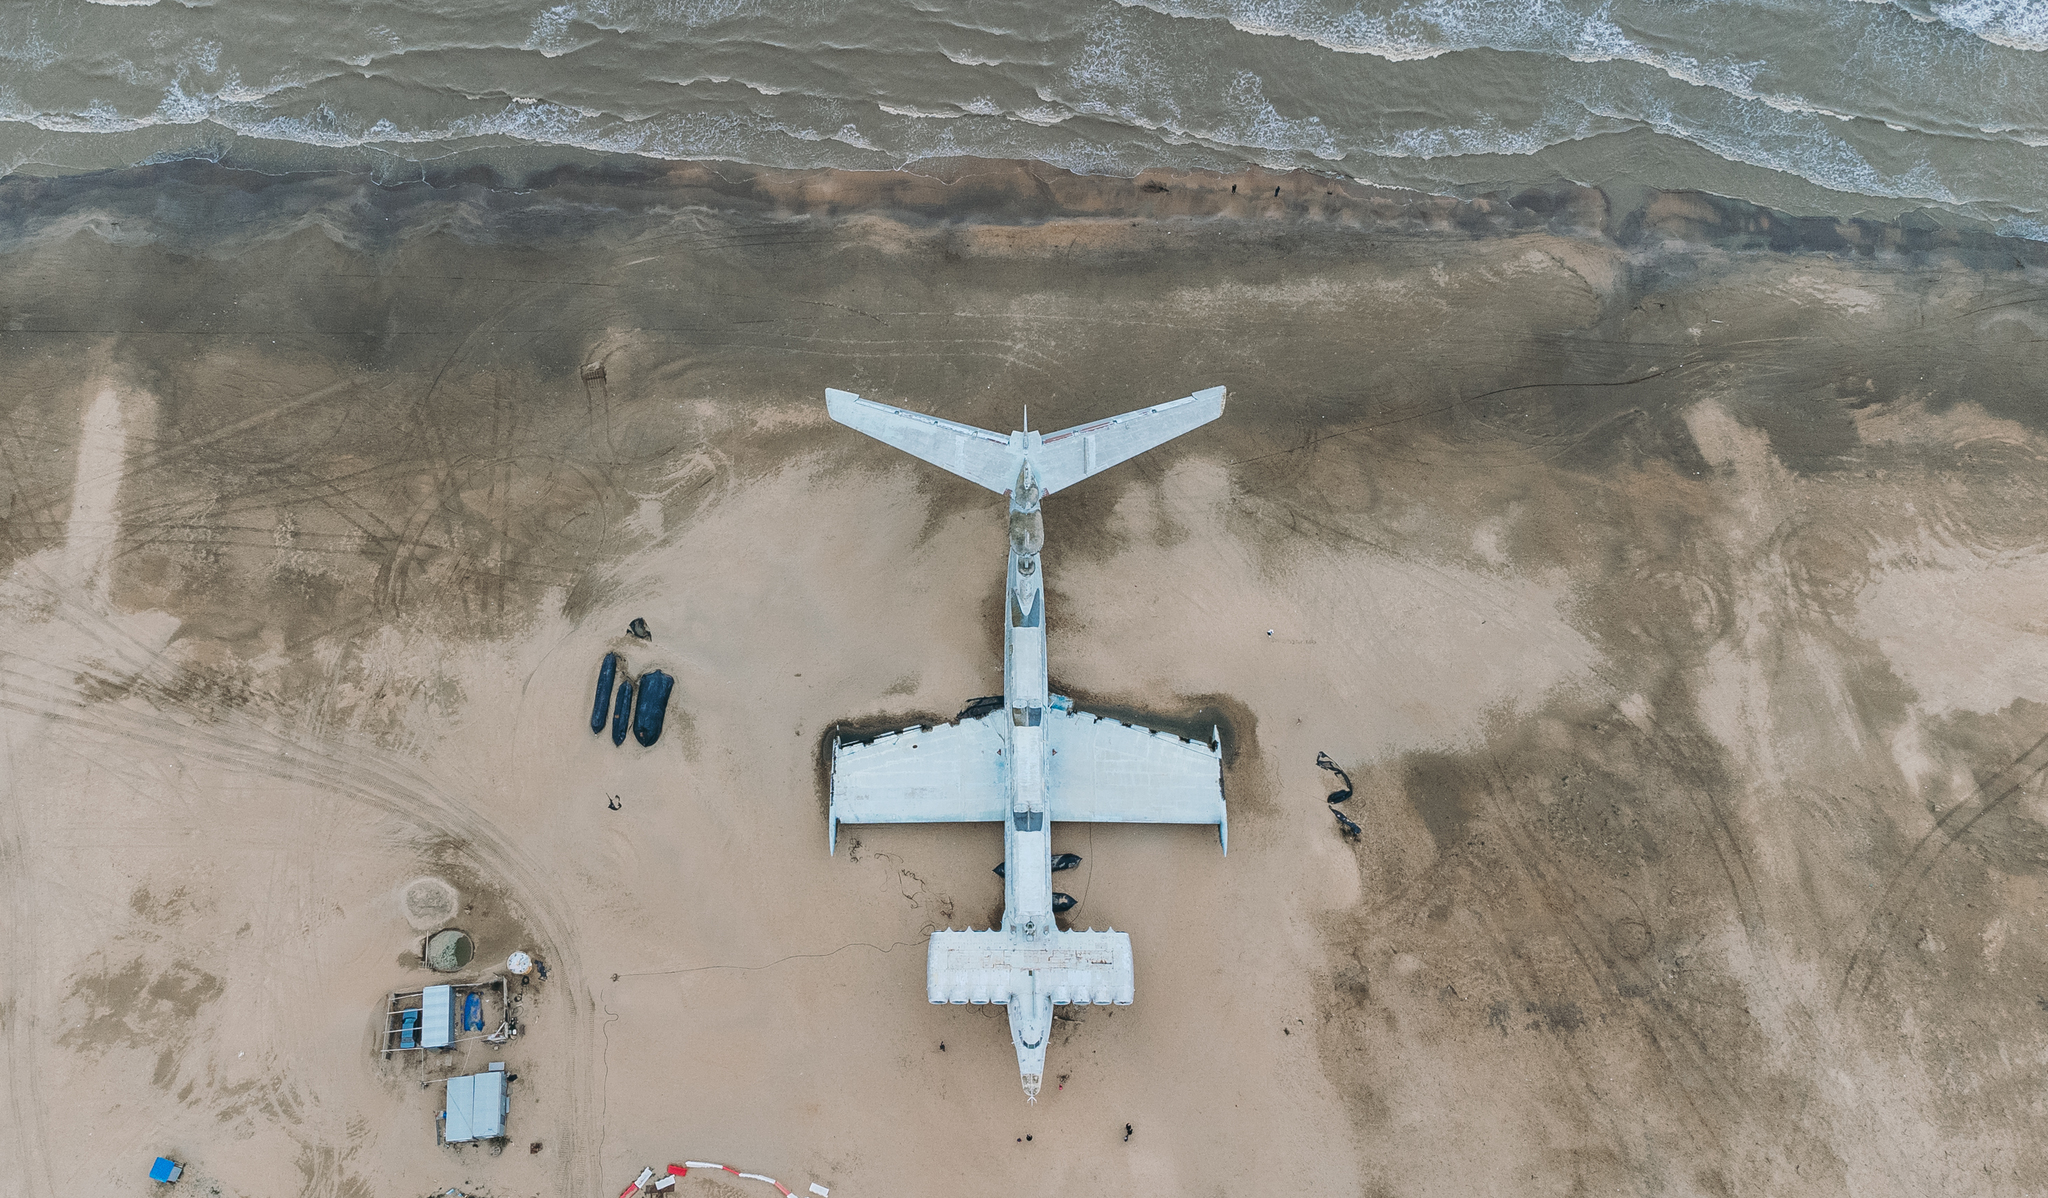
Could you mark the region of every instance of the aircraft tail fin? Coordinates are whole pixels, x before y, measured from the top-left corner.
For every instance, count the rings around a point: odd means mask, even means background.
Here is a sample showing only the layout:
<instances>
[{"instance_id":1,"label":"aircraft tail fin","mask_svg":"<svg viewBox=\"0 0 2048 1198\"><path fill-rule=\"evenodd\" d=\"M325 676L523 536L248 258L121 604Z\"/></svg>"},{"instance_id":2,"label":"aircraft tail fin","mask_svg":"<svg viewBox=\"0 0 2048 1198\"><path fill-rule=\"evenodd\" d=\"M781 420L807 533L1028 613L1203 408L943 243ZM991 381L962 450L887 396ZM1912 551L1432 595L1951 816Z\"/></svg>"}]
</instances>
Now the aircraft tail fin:
<instances>
[{"instance_id":1,"label":"aircraft tail fin","mask_svg":"<svg viewBox=\"0 0 2048 1198\"><path fill-rule=\"evenodd\" d=\"M827 388L828 413L835 420L998 493L1011 492L1026 461L1034 467L1042 495L1059 491L1221 416L1227 391L1219 385L1180 399L1052 433L1017 432L1008 436L863 399L851 392Z\"/></svg>"},{"instance_id":2,"label":"aircraft tail fin","mask_svg":"<svg viewBox=\"0 0 2048 1198\"><path fill-rule=\"evenodd\" d=\"M830 388L826 392L828 413L835 420L998 493L1008 493L1016 483L1023 454L1016 440L990 431L866 400L853 393Z\"/></svg>"},{"instance_id":3,"label":"aircraft tail fin","mask_svg":"<svg viewBox=\"0 0 2048 1198\"><path fill-rule=\"evenodd\" d=\"M1029 449L1044 494L1051 494L1220 417L1225 406L1226 388L1219 385L1167 403L1043 435Z\"/></svg>"}]
</instances>

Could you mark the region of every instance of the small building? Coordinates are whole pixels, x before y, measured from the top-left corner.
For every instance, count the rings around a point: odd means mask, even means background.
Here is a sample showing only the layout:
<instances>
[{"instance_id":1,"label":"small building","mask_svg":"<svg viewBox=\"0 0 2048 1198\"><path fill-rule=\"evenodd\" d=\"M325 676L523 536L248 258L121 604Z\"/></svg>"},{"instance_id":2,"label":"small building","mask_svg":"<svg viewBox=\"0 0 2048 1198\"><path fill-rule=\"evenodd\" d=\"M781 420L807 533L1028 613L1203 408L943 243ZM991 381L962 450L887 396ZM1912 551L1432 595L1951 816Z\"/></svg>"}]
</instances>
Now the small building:
<instances>
[{"instance_id":1,"label":"small building","mask_svg":"<svg viewBox=\"0 0 2048 1198\"><path fill-rule=\"evenodd\" d=\"M501 1138L505 1135L505 1119L509 1111L509 1099L503 1062L496 1062L484 1073L448 1078L442 1133L443 1142L449 1144Z\"/></svg>"},{"instance_id":2,"label":"small building","mask_svg":"<svg viewBox=\"0 0 2048 1198\"><path fill-rule=\"evenodd\" d=\"M424 988L422 995L421 1033L420 1040L421 1047L427 1049L446 1048L454 1043L453 985L437 985Z\"/></svg>"},{"instance_id":3,"label":"small building","mask_svg":"<svg viewBox=\"0 0 2048 1198\"><path fill-rule=\"evenodd\" d=\"M384 1029L376 1047L387 1061L397 1052L428 1049L445 1051L456 1047L469 1032L485 1032L490 1025L487 1004L495 992L497 1029L480 1037L489 1044L502 1045L520 1032L513 1021L507 977L501 974L477 980L425 987L421 990L395 991L388 993Z\"/></svg>"},{"instance_id":4,"label":"small building","mask_svg":"<svg viewBox=\"0 0 2048 1198\"><path fill-rule=\"evenodd\" d=\"M182 1177L183 1165L166 1157L156 1157L149 1173L150 1180L161 1183L175 1183Z\"/></svg>"}]
</instances>

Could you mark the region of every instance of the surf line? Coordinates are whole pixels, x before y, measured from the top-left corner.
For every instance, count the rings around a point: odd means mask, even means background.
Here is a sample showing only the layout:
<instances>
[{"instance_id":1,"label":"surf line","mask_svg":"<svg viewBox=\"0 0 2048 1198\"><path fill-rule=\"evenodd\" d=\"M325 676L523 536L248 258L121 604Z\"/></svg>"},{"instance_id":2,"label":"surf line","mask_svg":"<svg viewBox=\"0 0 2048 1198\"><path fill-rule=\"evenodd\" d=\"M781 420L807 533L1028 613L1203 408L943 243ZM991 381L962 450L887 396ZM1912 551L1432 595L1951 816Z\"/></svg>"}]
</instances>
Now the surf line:
<instances>
[{"instance_id":1,"label":"surf line","mask_svg":"<svg viewBox=\"0 0 2048 1198\"><path fill-rule=\"evenodd\" d=\"M794 1193L774 1178L759 1174L744 1172L722 1164L692 1160L667 1166L667 1174L654 1184L654 1190L666 1193L674 1190L677 1179L687 1175L690 1169L721 1170L740 1178L763 1182L772 1186L787 1198L795 1198ZM619 1198L628 1198L646 1188L655 1176L655 1169L646 1166L636 1180L622 1190ZM808 1186L808 1192L821 1198L829 1198L829 1188L814 1182Z\"/></svg>"}]
</instances>

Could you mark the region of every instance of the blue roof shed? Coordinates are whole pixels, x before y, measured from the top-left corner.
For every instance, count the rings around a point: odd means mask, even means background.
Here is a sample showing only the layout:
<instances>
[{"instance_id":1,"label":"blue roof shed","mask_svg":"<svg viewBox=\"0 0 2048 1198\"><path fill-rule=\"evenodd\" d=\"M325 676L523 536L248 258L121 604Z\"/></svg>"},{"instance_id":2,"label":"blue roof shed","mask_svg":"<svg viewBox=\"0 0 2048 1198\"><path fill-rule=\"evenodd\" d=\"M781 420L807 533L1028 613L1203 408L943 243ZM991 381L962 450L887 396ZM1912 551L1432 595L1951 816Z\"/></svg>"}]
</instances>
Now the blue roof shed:
<instances>
[{"instance_id":1,"label":"blue roof shed","mask_svg":"<svg viewBox=\"0 0 2048 1198\"><path fill-rule=\"evenodd\" d=\"M169 1158L160 1156L155 1159L149 1174L151 1180L163 1183L172 1183L178 1181L182 1174L183 1166Z\"/></svg>"},{"instance_id":2,"label":"blue roof shed","mask_svg":"<svg viewBox=\"0 0 2048 1198\"><path fill-rule=\"evenodd\" d=\"M505 1136L504 1124L509 1108L509 1100L502 1063L495 1063L487 1073L448 1078L443 1140L451 1144Z\"/></svg>"}]
</instances>

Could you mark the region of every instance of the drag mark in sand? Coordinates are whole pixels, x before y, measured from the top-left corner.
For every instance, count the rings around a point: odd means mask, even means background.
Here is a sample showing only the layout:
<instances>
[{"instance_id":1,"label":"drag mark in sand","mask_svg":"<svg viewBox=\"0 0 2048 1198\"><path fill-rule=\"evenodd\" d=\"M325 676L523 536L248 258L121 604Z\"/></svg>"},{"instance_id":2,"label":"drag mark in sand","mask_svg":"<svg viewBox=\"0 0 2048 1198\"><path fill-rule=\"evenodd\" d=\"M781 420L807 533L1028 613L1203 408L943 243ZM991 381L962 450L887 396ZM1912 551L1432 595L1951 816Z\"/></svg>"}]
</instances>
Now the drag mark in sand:
<instances>
[{"instance_id":1,"label":"drag mark in sand","mask_svg":"<svg viewBox=\"0 0 2048 1198\"><path fill-rule=\"evenodd\" d=\"M1530 390L1564 388L1603 388L1632 386L1666 376L1667 368L1660 365L1636 377L1602 381L1568 381L1529 383L1497 388L1450 402L1353 423L1335 431L1307 438L1301 443L1288 448L1230 461L1226 465L1232 467L1252 464L1296 453L1327 441L1392 426L1454 410L1467 404L1476 403L1502 395ZM1696 363L1702 359L1694 355L1677 367Z\"/></svg>"},{"instance_id":2,"label":"drag mark in sand","mask_svg":"<svg viewBox=\"0 0 2048 1198\"><path fill-rule=\"evenodd\" d=\"M110 592L109 568L119 534L118 499L124 464L127 436L119 394L111 387L104 387L83 415L71 510L67 520L64 558L67 580L87 593L93 602L104 608Z\"/></svg>"},{"instance_id":3,"label":"drag mark in sand","mask_svg":"<svg viewBox=\"0 0 2048 1198\"><path fill-rule=\"evenodd\" d=\"M1852 996L1860 999L1875 979L1888 950L1888 940L1942 854L1976 824L2048 770L2048 735L2043 735L2022 754L1976 787L1967 800L1950 807L1915 845L1905 861L1889 876L1877 906L1871 913L1846 965L1836 996L1836 1008L1843 1008Z\"/></svg>"},{"instance_id":4,"label":"drag mark in sand","mask_svg":"<svg viewBox=\"0 0 2048 1198\"><path fill-rule=\"evenodd\" d=\"M5 664L7 654L0 656L0 708L47 722L60 722L115 751L147 746L256 776L318 780L331 794L468 845L479 869L504 877L539 933L571 975L579 971L572 917L543 882L536 863L496 825L404 760L375 754L347 753L293 739L236 711L211 726L187 726L159 713L109 704L82 705L71 688L54 686ZM567 1086L568 1122L573 1127L583 1123L578 1113L596 1104L587 1065ZM574 989L568 991L573 1040L568 1050L572 1061L588 1062L594 1059L592 1028L575 1018L579 1006ZM572 1151L568 1154L569 1190L578 1190L586 1160ZM73 609L74 617L105 622L103 617Z\"/></svg>"},{"instance_id":5,"label":"drag mark in sand","mask_svg":"<svg viewBox=\"0 0 2048 1198\"><path fill-rule=\"evenodd\" d=\"M138 474L167 466L210 445L266 425L305 406L319 402L356 387L355 380L344 380L274 404L249 416L187 439L145 450L129 461L125 456L129 428L119 427L120 453L116 460L128 470ZM111 410L119 422L120 406L118 395L112 388L105 388L88 409L83 424L87 439L93 435L96 411L111 399ZM56 501L54 496L34 498L30 511L48 510ZM120 479L117 472L110 486L117 487ZM83 467L86 446L81 444L81 463ZM77 510L74 492L74 515Z\"/></svg>"},{"instance_id":6,"label":"drag mark in sand","mask_svg":"<svg viewBox=\"0 0 2048 1198\"><path fill-rule=\"evenodd\" d=\"M6 800L13 794L11 729L0 727L0 866L0 879L5 879L5 923L11 965L0 982L0 1009L9 1012L0 1036L8 1082L8 1103L12 1116L7 1127L14 1149L8 1158L16 1162L14 1169L29 1193L58 1194L46 1146L44 1107L35 1097L42 1092L37 1053L39 997L37 990L38 926L31 898L35 862L21 804Z\"/></svg>"},{"instance_id":7,"label":"drag mark in sand","mask_svg":"<svg viewBox=\"0 0 2048 1198\"><path fill-rule=\"evenodd\" d=\"M616 973L611 975L612 982L617 984L621 979L654 976L673 976L717 970L753 972L769 969L793 960L806 959L825 959L856 947L866 947L885 954L902 947L915 947L926 943L937 926L927 923L919 940L911 942L894 942L886 948L869 942L850 942L825 952L789 954L759 965L713 964ZM610 1025L618 1019L619 1014L600 1002L599 1007L606 1017L600 1024L604 1045L600 1061L601 1124L608 1124ZM628 1195L638 1189L637 1185L627 1189Z\"/></svg>"},{"instance_id":8,"label":"drag mark in sand","mask_svg":"<svg viewBox=\"0 0 2048 1198\"><path fill-rule=\"evenodd\" d=\"M927 924L919 940L908 942L896 941L887 947L861 941L849 942L831 950L820 952L790 954L759 965L712 964L651 970L623 972L613 975L614 981L624 978L651 976L668 976L715 970L730 970L748 972L766 970L790 961L804 959L826 959L853 948L864 947L886 954L903 947L917 947L928 942L935 925Z\"/></svg>"}]
</instances>

